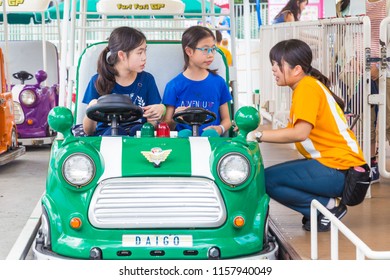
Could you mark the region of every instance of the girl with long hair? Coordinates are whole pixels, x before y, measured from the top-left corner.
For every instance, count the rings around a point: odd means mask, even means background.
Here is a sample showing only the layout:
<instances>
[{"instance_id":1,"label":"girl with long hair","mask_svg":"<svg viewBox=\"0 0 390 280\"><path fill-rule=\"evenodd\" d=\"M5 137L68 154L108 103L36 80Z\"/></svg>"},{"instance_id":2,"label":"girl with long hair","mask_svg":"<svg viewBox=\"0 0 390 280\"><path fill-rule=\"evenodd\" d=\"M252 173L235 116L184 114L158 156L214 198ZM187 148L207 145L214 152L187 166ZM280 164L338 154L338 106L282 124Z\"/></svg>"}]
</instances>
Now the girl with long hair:
<instances>
[{"instance_id":1,"label":"girl with long hair","mask_svg":"<svg viewBox=\"0 0 390 280\"><path fill-rule=\"evenodd\" d=\"M133 103L141 107L144 110L143 119L133 123L123 125L122 123L119 128L119 134L124 135L135 135L145 121L154 123L162 118L165 111L165 106L161 103L161 98L154 77L149 73L144 71L146 63L146 36L140 31L131 27L123 26L115 29L111 33L108 41L108 45L101 53L98 60L97 73L91 79L86 89L83 102L89 106L96 104L97 100L100 96L114 93L128 95L131 99ZM83 122L83 126L84 130L87 135L111 135L111 127L104 123L94 121L85 116Z\"/></svg>"}]
</instances>

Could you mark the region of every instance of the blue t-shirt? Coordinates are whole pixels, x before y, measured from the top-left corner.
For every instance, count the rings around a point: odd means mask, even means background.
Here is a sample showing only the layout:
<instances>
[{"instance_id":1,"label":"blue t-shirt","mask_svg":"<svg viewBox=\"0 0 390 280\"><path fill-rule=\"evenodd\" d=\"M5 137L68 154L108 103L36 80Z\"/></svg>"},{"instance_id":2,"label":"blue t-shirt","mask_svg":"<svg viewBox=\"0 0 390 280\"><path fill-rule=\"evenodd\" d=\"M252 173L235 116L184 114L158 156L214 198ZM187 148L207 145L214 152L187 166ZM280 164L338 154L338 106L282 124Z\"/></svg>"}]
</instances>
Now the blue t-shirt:
<instances>
[{"instance_id":1,"label":"blue t-shirt","mask_svg":"<svg viewBox=\"0 0 390 280\"><path fill-rule=\"evenodd\" d=\"M285 22L285 18L284 18L287 13L291 11L288 10L286 10L284 11L276 17L274 19L272 22L272 24L283 23Z\"/></svg>"},{"instance_id":2,"label":"blue t-shirt","mask_svg":"<svg viewBox=\"0 0 390 280\"><path fill-rule=\"evenodd\" d=\"M176 108L182 106L199 107L214 112L217 117L215 121L201 126L198 133L201 135L205 127L213 125L219 125L221 121L220 118L220 112L219 110L220 106L232 100L232 98L225 81L222 77L216 74L210 73L208 75L203 81L194 81L187 78L181 73L171 80L166 86L163 97L163 104L170 106L174 106ZM182 124L177 124L176 128L177 132L183 129L191 129L190 126Z\"/></svg>"},{"instance_id":3,"label":"blue t-shirt","mask_svg":"<svg viewBox=\"0 0 390 280\"><path fill-rule=\"evenodd\" d=\"M130 86L122 86L116 83L111 93L128 95L132 99L133 104L137 105L141 107L154 104L158 104L162 101L154 78L150 73L144 71L138 74L135 80ZM91 100L100 98L100 96L96 89L95 83L99 74L95 74L91 79L86 89L85 94L83 99L83 103L88 104ZM103 131L109 127L108 124L98 122L96 129L96 134L98 135L102 133ZM138 121L143 123L147 120L143 118L144 119Z\"/></svg>"}]
</instances>

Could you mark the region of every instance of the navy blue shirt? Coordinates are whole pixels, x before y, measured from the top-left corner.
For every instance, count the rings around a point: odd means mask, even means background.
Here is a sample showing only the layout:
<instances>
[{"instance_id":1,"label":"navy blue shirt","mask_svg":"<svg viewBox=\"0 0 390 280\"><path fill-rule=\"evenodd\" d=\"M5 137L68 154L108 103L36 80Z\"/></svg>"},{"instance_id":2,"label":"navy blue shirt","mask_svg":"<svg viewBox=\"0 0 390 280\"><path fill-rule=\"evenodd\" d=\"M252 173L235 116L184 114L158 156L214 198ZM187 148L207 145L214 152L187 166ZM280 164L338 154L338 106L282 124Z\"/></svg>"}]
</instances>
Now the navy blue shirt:
<instances>
[{"instance_id":1,"label":"navy blue shirt","mask_svg":"<svg viewBox=\"0 0 390 280\"><path fill-rule=\"evenodd\" d=\"M120 94L124 94L129 96L134 104L143 107L149 105L156 104L160 104L161 99L154 77L149 73L144 71L138 74L135 80L130 86L122 86L116 83L111 93ZM91 79L86 89L85 94L83 99L83 103L88 104L91 100L100 98L100 96L96 89L95 83L99 74L95 74ZM104 123L98 122L95 134L100 135L106 128L107 130L108 125ZM146 122L146 118L139 121L142 122Z\"/></svg>"}]
</instances>

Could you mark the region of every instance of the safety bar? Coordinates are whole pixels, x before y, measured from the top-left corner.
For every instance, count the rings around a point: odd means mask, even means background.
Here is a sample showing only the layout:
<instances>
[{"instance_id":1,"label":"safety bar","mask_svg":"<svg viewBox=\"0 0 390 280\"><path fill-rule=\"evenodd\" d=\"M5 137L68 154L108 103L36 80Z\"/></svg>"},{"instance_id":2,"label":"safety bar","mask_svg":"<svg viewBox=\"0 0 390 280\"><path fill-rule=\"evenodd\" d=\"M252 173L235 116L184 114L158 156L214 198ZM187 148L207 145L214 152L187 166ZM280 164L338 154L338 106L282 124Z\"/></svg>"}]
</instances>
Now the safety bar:
<instances>
[{"instance_id":1,"label":"safety bar","mask_svg":"<svg viewBox=\"0 0 390 280\"><path fill-rule=\"evenodd\" d=\"M352 243L356 246L356 259L359 260L372 259L383 260L390 259L390 251L373 251L347 227L325 207L316 200L311 201L311 259L316 260L318 259L318 249L317 210L322 213L325 217L329 219L331 223L331 260L338 260L338 253L339 249L338 240L338 232L341 231L344 236Z\"/></svg>"}]
</instances>

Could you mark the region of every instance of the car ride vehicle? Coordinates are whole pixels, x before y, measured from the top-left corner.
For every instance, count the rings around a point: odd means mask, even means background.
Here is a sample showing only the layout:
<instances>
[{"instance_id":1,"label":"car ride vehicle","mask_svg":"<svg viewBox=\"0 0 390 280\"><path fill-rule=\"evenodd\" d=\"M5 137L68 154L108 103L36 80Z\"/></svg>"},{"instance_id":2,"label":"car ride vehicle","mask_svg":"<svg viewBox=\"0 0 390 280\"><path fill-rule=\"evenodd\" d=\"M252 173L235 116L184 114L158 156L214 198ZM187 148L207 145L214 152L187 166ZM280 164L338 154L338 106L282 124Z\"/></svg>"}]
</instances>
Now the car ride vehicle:
<instances>
[{"instance_id":1,"label":"car ride vehicle","mask_svg":"<svg viewBox=\"0 0 390 280\"><path fill-rule=\"evenodd\" d=\"M13 84L11 87L15 110L15 120L17 124L19 141L24 145L33 145L52 144L56 134L48 125L47 118L50 110L58 105L58 84L54 84L50 86L46 86L42 83L47 80L48 73L43 70L38 70L35 74L36 83L30 84L25 84L25 80L31 80L34 76L26 71L23 70L13 73L13 77L19 80L20 84Z\"/></svg>"},{"instance_id":2,"label":"car ride vehicle","mask_svg":"<svg viewBox=\"0 0 390 280\"><path fill-rule=\"evenodd\" d=\"M4 29L4 41L0 42L0 45L6 53L6 57L7 61L6 66L7 80L10 85L14 102L15 114L15 119L18 130L18 141L24 145L34 145L51 144L55 137L55 132L51 130L47 122L47 117L50 110L54 107L58 105L59 97L59 60L57 47L53 42L46 40L45 34L48 32L46 27L51 21L45 12L51 1L46 0L42 1L19 1L7 3L7 11L12 12L12 15L20 15L16 18L27 17L33 17L34 20L27 20L26 30L30 30L30 34L25 38L31 38L26 40L20 33L22 33L21 25L8 19L8 17L4 17L3 27ZM33 29L41 31L39 35L33 34Z\"/></svg>"},{"instance_id":3,"label":"car ride vehicle","mask_svg":"<svg viewBox=\"0 0 390 280\"><path fill-rule=\"evenodd\" d=\"M46 183L46 190L41 200L42 208L41 224L33 245L33 253L36 259L103 259L107 260L200 259L277 259L278 245L269 230L268 220L269 198L265 191L263 162L258 143L246 142L246 135L258 126L260 119L258 111L253 107L241 107L234 114L234 120L240 132L222 137L198 137L197 128L215 118L214 114L201 108L190 108L173 118L177 121L185 122L193 127L193 136L182 138L161 123L155 131L151 124L146 123L136 136L119 136L115 134L118 123L133 121L142 117L142 109L132 104L128 97L112 94L101 97L95 106L88 108L81 101L89 79L97 71L90 65L95 65L101 50L107 46L107 40L89 44L74 61L76 70L68 73L68 80L73 79L76 92L75 106L57 106L50 111L48 118L49 126L58 134L52 145ZM183 70L184 60L179 41L156 40L147 42L148 61L145 70L155 77L160 93L168 81ZM80 125L85 114L95 120L108 122L112 127L113 134L109 136L84 136L73 129ZM229 72L222 52L217 52L211 68L218 69L218 73L229 83ZM116 1L103 1L108 7L111 2L113 9L117 9ZM163 0L166 9L172 1L176 5L179 1Z\"/></svg>"},{"instance_id":4,"label":"car ride vehicle","mask_svg":"<svg viewBox=\"0 0 390 280\"><path fill-rule=\"evenodd\" d=\"M7 90L7 86L5 77L4 66L4 62L2 50L0 47L0 71L1 81L0 88L1 86L0 99L0 165L3 165L17 158L25 153L25 146L19 146L18 141L17 128L14 117L14 105L12 99L12 93Z\"/></svg>"},{"instance_id":5,"label":"car ride vehicle","mask_svg":"<svg viewBox=\"0 0 390 280\"><path fill-rule=\"evenodd\" d=\"M276 258L276 247L268 232L268 211L269 197L265 192L262 160L258 145L246 142L246 133L257 127L259 120L258 113L253 107L243 107L237 112L235 120L241 132L234 138L216 137L192 137L188 138L168 137L155 137L147 132L151 128L146 126L140 137L120 136L109 136L75 137L71 132L73 117L71 111L64 107L56 107L50 112L49 121L51 127L65 136L55 141L52 148L46 192L42 199L43 214L41 227L37 236L34 251L37 258L116 259L211 259L249 257ZM101 102L95 112L97 116L102 116L102 111L109 118L116 116L123 121L142 116L142 110L123 100ZM185 118L191 125L198 125L207 120L208 116L199 117L199 112L190 112ZM110 105L106 111L104 102ZM108 98L122 96L108 95Z\"/></svg>"}]
</instances>

